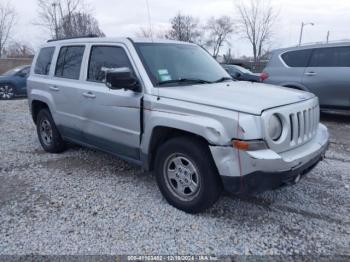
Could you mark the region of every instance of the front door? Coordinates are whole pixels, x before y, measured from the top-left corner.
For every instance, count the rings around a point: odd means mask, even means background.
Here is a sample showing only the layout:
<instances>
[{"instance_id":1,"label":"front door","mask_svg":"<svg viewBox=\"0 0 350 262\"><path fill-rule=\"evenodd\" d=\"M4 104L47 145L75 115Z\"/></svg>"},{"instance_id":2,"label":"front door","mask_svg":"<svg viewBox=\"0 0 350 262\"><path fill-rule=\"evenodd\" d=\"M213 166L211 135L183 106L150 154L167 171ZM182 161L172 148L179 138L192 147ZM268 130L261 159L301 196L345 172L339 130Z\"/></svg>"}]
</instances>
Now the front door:
<instances>
[{"instance_id":1,"label":"front door","mask_svg":"<svg viewBox=\"0 0 350 262\"><path fill-rule=\"evenodd\" d=\"M85 89L82 94L85 100L84 105L84 109L86 120L83 131L86 142L91 145L111 153L136 160L140 160L140 135L141 131L140 124L140 108L142 93L138 93L128 90L111 90L104 84L105 76L105 72L100 69L104 68L112 68L127 67L134 70L126 51L123 46L115 45L92 45L91 47L87 71Z\"/></svg>"}]
</instances>

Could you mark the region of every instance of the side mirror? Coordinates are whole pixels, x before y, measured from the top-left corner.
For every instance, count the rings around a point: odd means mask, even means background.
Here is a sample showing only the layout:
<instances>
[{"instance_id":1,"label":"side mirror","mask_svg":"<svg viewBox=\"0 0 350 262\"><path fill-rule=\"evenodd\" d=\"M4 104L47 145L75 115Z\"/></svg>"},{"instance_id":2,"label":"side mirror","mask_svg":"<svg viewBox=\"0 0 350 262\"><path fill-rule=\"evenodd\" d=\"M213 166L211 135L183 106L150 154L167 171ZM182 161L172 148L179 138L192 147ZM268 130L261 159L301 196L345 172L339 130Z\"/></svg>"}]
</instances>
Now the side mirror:
<instances>
[{"instance_id":1,"label":"side mirror","mask_svg":"<svg viewBox=\"0 0 350 262\"><path fill-rule=\"evenodd\" d=\"M27 77L27 73L21 71L16 74L18 77L25 78Z\"/></svg>"},{"instance_id":2,"label":"side mirror","mask_svg":"<svg viewBox=\"0 0 350 262\"><path fill-rule=\"evenodd\" d=\"M241 74L237 72L235 72L231 74L232 78L235 79L239 79L241 76Z\"/></svg>"},{"instance_id":3,"label":"side mirror","mask_svg":"<svg viewBox=\"0 0 350 262\"><path fill-rule=\"evenodd\" d=\"M100 69L106 73L106 84L109 88L114 90L121 89L130 90L136 92L140 92L140 86L139 81L135 75L133 73L130 68L125 67L123 68L102 68Z\"/></svg>"}]
</instances>

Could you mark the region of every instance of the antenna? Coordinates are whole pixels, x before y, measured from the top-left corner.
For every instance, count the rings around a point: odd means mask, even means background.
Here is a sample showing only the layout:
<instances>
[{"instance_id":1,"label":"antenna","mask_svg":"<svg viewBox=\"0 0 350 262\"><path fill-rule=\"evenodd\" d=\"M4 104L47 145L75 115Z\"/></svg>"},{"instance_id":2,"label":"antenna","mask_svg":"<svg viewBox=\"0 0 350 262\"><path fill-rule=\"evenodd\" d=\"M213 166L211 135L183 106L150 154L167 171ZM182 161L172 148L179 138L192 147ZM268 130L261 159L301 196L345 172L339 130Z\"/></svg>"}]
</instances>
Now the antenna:
<instances>
[{"instance_id":1,"label":"antenna","mask_svg":"<svg viewBox=\"0 0 350 262\"><path fill-rule=\"evenodd\" d=\"M153 43L153 31L152 26L151 15L150 11L149 0L146 0L146 1L148 16L149 29L152 41Z\"/></svg>"},{"instance_id":2,"label":"antenna","mask_svg":"<svg viewBox=\"0 0 350 262\"><path fill-rule=\"evenodd\" d=\"M330 36L330 31L327 32L326 42L328 45Z\"/></svg>"}]
</instances>

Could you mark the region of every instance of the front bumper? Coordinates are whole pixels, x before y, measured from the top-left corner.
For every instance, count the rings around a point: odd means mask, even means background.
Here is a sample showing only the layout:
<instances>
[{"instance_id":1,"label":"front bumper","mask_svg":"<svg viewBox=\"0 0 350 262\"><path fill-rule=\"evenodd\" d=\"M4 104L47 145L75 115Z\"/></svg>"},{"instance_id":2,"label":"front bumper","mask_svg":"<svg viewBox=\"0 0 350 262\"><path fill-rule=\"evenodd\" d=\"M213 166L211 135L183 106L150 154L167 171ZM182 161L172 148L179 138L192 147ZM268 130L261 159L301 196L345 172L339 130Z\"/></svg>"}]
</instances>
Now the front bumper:
<instances>
[{"instance_id":1,"label":"front bumper","mask_svg":"<svg viewBox=\"0 0 350 262\"><path fill-rule=\"evenodd\" d=\"M256 151L238 151L231 147L223 147L211 146L210 149L222 180L225 189L231 193L240 194L245 194L263 191L276 188L284 184L291 182L300 175L304 175L312 170L324 156L329 144L329 134L327 129L324 125L320 124L317 133L313 139L305 144L299 147L283 153L278 154L269 149Z\"/></svg>"}]
</instances>

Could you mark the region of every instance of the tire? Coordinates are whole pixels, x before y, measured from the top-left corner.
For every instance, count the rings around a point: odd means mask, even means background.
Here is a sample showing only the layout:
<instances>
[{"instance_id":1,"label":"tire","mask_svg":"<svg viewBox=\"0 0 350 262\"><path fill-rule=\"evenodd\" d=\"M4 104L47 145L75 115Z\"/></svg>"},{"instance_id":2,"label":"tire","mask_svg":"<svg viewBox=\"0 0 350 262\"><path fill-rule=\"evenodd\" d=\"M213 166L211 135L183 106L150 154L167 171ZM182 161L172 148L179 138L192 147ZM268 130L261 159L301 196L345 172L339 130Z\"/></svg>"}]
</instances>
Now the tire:
<instances>
[{"instance_id":1,"label":"tire","mask_svg":"<svg viewBox=\"0 0 350 262\"><path fill-rule=\"evenodd\" d=\"M16 94L16 92L14 86L10 84L0 84L0 99L3 100L9 100L14 98Z\"/></svg>"},{"instance_id":2,"label":"tire","mask_svg":"<svg viewBox=\"0 0 350 262\"><path fill-rule=\"evenodd\" d=\"M196 139L185 137L174 138L161 145L157 152L155 162L155 170L158 186L165 199L173 206L188 213L199 213L211 207L218 199L222 191L222 184L215 165L209 150L208 145Z\"/></svg>"},{"instance_id":3,"label":"tire","mask_svg":"<svg viewBox=\"0 0 350 262\"><path fill-rule=\"evenodd\" d=\"M50 112L48 109L43 109L38 112L36 127L37 125L37 132L39 140L43 148L46 152L53 153L62 153L66 148L66 144L64 140L62 138L54 122Z\"/></svg>"}]
</instances>

